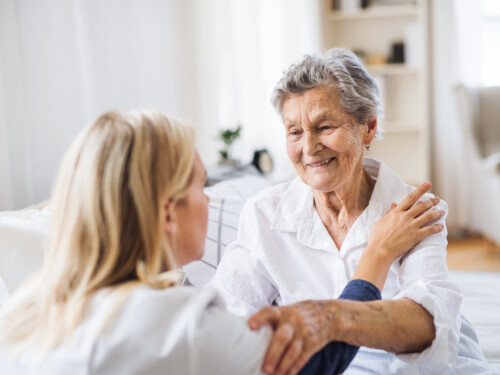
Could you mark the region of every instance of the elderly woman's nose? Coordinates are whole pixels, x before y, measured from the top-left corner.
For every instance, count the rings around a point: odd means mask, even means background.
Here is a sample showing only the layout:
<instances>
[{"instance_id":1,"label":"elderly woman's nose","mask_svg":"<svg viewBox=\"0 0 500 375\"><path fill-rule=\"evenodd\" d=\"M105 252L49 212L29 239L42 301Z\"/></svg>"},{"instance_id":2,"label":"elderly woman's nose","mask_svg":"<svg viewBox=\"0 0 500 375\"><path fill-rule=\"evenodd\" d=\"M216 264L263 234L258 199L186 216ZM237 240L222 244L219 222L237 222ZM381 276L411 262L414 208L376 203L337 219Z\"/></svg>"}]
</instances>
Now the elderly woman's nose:
<instances>
[{"instance_id":1,"label":"elderly woman's nose","mask_svg":"<svg viewBox=\"0 0 500 375\"><path fill-rule=\"evenodd\" d=\"M306 154L313 154L318 150L319 142L318 136L315 133L311 132L305 132L304 136L304 140L303 151Z\"/></svg>"}]
</instances>

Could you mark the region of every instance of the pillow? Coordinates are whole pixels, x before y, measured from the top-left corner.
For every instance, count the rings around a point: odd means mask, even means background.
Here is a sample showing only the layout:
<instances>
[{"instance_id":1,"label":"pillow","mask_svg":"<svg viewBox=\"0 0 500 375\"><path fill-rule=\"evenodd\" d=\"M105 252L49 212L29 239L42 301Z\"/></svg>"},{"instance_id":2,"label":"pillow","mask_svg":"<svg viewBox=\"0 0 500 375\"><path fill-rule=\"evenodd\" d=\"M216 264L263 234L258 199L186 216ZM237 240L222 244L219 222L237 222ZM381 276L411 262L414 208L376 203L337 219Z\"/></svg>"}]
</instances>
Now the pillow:
<instances>
[{"instance_id":1,"label":"pillow","mask_svg":"<svg viewBox=\"0 0 500 375\"><path fill-rule=\"evenodd\" d=\"M236 240L237 230L239 220L240 212L246 200L272 184L261 176L251 175L224 181L205 189L205 193L210 197L208 229L205 244L205 253L201 260L189 263L183 267L186 277L183 284L201 287L208 283L213 276L220 261L227 245Z\"/></svg>"},{"instance_id":2,"label":"pillow","mask_svg":"<svg viewBox=\"0 0 500 375\"><path fill-rule=\"evenodd\" d=\"M50 210L48 206L41 210L36 209L20 211L12 211L0 212L0 299L5 299L8 294L13 292L30 274L42 268L44 256L44 248L49 228L50 216Z\"/></svg>"}]
</instances>

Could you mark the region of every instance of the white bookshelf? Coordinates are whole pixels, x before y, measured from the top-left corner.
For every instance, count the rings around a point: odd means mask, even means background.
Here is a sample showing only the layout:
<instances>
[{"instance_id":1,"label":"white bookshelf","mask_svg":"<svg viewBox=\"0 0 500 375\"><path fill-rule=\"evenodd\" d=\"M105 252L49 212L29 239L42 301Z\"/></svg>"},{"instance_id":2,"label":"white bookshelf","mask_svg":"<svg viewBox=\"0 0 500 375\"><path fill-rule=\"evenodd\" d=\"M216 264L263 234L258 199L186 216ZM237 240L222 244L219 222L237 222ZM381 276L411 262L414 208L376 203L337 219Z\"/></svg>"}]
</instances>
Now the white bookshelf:
<instances>
[{"instance_id":1,"label":"white bookshelf","mask_svg":"<svg viewBox=\"0 0 500 375\"><path fill-rule=\"evenodd\" d=\"M386 5L384 6L375 6L357 11L333 11L329 14L329 18L334 21L342 21L362 19L386 18L418 16L419 9L412 5Z\"/></svg>"},{"instance_id":2,"label":"white bookshelf","mask_svg":"<svg viewBox=\"0 0 500 375\"><path fill-rule=\"evenodd\" d=\"M375 75L391 75L412 74L418 74L421 70L418 68L409 66L405 64L399 63L392 64L388 64L368 65L366 67L370 74Z\"/></svg>"},{"instance_id":3,"label":"white bookshelf","mask_svg":"<svg viewBox=\"0 0 500 375\"><path fill-rule=\"evenodd\" d=\"M405 52L413 53L414 58L401 63L366 64L367 69L378 82L384 104L385 117L379 122L384 130L383 140L374 142L367 155L381 160L394 170L409 184L416 185L430 178L430 149L429 132L430 116L429 112L428 43L428 0L417 0L412 5L404 1L400 4L368 7L357 11L342 12L333 10L332 0L325 0L324 40L327 48L342 47L355 51L362 51L367 62L369 56L390 56L392 43L405 41L414 48L409 48L405 43Z\"/></svg>"}]
</instances>

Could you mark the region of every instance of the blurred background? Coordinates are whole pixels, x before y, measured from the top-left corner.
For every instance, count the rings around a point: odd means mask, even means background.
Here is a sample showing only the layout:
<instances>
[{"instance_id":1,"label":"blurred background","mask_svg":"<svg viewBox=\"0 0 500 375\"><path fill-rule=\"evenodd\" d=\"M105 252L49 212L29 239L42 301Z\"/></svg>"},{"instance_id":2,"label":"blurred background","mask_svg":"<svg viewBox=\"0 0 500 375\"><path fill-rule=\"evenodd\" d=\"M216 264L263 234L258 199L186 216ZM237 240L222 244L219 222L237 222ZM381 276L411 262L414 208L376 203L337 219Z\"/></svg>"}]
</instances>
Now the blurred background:
<instances>
[{"instance_id":1,"label":"blurred background","mask_svg":"<svg viewBox=\"0 0 500 375\"><path fill-rule=\"evenodd\" d=\"M251 162L255 150L266 148L274 159L274 169L269 178L275 183L293 178L295 173L286 155L284 131L280 120L270 105L270 95L283 70L306 53L320 52L335 46L349 48L357 53L379 84L385 104L385 115L380 125L385 129L384 139L375 144L370 153L388 164L408 183L415 185L426 180L433 181L433 192L449 203L448 225L451 234L479 233L500 244L500 95L496 89L500 82L500 1L490 0L112 0L0 0L0 210L15 210L47 199L63 153L77 132L104 111L152 108L187 119L196 130L196 145L208 168L218 165L221 141L218 137L221 130L241 126L241 134L232 148L233 156L243 164Z\"/></svg>"}]
</instances>

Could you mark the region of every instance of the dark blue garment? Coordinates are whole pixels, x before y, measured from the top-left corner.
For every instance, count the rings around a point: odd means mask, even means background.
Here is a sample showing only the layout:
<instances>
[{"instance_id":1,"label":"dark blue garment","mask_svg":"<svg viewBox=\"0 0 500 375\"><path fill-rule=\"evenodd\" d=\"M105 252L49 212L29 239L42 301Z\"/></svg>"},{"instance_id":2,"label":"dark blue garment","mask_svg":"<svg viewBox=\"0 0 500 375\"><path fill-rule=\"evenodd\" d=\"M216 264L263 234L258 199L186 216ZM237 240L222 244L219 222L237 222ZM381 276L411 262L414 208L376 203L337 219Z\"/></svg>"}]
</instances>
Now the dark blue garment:
<instances>
[{"instance_id":1,"label":"dark blue garment","mask_svg":"<svg viewBox=\"0 0 500 375\"><path fill-rule=\"evenodd\" d=\"M314 355L300 372L301 375L321 375L340 374L345 370L354 358L358 351L359 347L350 345L343 342L331 342L320 351ZM364 301L381 300L380 290L368 281L356 279L358 280L352 280L347 284L339 298L344 299L358 301Z\"/></svg>"}]
</instances>

